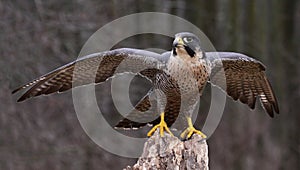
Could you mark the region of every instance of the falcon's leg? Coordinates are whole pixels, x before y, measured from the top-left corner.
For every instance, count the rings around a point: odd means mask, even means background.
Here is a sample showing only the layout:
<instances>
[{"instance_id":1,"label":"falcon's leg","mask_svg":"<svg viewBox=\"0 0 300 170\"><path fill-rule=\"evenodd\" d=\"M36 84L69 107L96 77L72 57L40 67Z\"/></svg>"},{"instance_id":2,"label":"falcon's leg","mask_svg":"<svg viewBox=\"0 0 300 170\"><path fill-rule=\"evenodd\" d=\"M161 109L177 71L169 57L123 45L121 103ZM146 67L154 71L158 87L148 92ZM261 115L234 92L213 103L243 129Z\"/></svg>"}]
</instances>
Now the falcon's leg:
<instances>
[{"instance_id":1,"label":"falcon's leg","mask_svg":"<svg viewBox=\"0 0 300 170\"><path fill-rule=\"evenodd\" d=\"M184 139L189 139L195 132L195 134L199 134L202 138L207 138L205 134L199 130L196 130L193 125L192 122L192 121L191 117L188 117L187 115L187 119L188 127L181 133L180 137Z\"/></svg>"},{"instance_id":2,"label":"falcon's leg","mask_svg":"<svg viewBox=\"0 0 300 170\"><path fill-rule=\"evenodd\" d=\"M154 126L147 134L148 137L152 136L154 132L155 132L157 128L160 128L160 136L163 137L164 135L164 130L166 131L173 136L174 136L167 126L167 124L164 120L164 112L162 112L160 116L161 118L161 119L160 123Z\"/></svg>"}]
</instances>

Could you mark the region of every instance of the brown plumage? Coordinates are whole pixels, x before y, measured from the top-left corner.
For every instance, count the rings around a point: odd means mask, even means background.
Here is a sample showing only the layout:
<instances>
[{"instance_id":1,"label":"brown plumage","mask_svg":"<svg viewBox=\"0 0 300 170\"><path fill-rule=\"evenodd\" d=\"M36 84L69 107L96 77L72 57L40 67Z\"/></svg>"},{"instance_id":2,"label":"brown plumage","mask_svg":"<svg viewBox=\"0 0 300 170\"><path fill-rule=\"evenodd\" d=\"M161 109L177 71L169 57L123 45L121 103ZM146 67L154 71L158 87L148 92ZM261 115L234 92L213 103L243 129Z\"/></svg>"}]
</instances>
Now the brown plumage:
<instances>
[{"instance_id":1,"label":"brown plumage","mask_svg":"<svg viewBox=\"0 0 300 170\"><path fill-rule=\"evenodd\" d=\"M82 58L59 68L41 77L14 90L13 93L25 89L30 88L17 101L23 101L29 98L37 96L66 91L74 87L95 83L101 83L114 76L126 73L138 74L146 78L153 83L153 89L138 103L133 111L115 126L125 128L138 128L148 124L155 124L159 122L159 116L161 112L165 112L165 121L169 127L176 121L179 113L191 114L195 105L198 101L201 94L207 82L217 85L235 100L239 100L243 103L247 104L251 109L255 109L255 103L257 98L260 100L266 111L273 118L274 112L279 113L277 101L270 84L265 74L265 68L263 64L256 60L239 53L221 52L203 52L200 47L200 42L197 37L189 33L181 33L176 36L184 39L187 36L194 38L194 42L188 43L183 45L173 44L173 51L160 54L155 53L143 50L131 49L126 48L93 54Z\"/></svg>"},{"instance_id":2,"label":"brown plumage","mask_svg":"<svg viewBox=\"0 0 300 170\"><path fill-rule=\"evenodd\" d=\"M93 83L100 83L105 81L110 78L123 72L131 73L138 73L152 80L157 72L161 72L160 64L165 62L162 56L158 54L147 51L134 49L119 49L106 52L98 53L87 56L65 65L22 86L14 90L12 93L17 93L15 92L31 87L18 100L18 102L23 101L28 98L38 96L44 94L48 94L56 92L62 92L70 89L74 87L85 85Z\"/></svg>"},{"instance_id":3,"label":"brown plumage","mask_svg":"<svg viewBox=\"0 0 300 170\"><path fill-rule=\"evenodd\" d=\"M259 98L264 108L268 114L272 117L274 117L274 112L279 113L278 103L271 86L266 76L265 71L265 66L260 62L252 58L246 56L242 54L230 52L222 52L216 53L210 52L212 53L207 53L207 57L208 57L212 64L212 72L210 78L210 82L220 87L227 92L227 94L235 100L239 100L243 103L248 105L251 109L255 109L255 103L257 98ZM224 86L224 82L226 82L226 89ZM225 76L221 75L225 72Z\"/></svg>"}]
</instances>

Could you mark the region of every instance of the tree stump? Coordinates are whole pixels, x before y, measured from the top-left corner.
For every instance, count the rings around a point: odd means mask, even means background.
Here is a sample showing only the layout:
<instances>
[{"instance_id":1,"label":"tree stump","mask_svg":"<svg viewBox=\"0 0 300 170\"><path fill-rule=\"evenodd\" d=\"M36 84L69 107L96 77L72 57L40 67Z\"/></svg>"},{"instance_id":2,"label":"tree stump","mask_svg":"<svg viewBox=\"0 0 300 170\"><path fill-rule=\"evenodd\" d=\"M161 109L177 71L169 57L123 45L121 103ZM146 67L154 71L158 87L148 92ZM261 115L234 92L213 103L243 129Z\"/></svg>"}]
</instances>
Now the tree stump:
<instances>
[{"instance_id":1,"label":"tree stump","mask_svg":"<svg viewBox=\"0 0 300 170\"><path fill-rule=\"evenodd\" d=\"M145 143L143 152L141 156L133 167L128 166L123 170L145 170L150 169L154 170L158 169L177 170L185 169L189 170L193 169L202 170L208 170L208 146L206 142L202 137L198 135L194 135L191 139L186 141L182 141L176 137L170 135L166 132L164 137L160 137L159 132L160 131L156 131L152 137Z\"/></svg>"}]
</instances>

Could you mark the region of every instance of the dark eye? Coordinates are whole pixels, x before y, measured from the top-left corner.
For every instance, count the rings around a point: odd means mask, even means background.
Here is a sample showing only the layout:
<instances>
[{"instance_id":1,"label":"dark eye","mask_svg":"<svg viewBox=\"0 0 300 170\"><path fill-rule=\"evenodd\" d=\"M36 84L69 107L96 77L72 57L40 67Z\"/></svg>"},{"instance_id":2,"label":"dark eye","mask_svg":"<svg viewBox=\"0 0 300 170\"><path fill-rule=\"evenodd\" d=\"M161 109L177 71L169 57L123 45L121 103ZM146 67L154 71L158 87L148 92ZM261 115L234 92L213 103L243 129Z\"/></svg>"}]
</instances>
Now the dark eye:
<instances>
[{"instance_id":1,"label":"dark eye","mask_svg":"<svg viewBox=\"0 0 300 170\"><path fill-rule=\"evenodd\" d=\"M189 37L185 37L183 38L184 42L189 43L193 41L193 38Z\"/></svg>"}]
</instances>

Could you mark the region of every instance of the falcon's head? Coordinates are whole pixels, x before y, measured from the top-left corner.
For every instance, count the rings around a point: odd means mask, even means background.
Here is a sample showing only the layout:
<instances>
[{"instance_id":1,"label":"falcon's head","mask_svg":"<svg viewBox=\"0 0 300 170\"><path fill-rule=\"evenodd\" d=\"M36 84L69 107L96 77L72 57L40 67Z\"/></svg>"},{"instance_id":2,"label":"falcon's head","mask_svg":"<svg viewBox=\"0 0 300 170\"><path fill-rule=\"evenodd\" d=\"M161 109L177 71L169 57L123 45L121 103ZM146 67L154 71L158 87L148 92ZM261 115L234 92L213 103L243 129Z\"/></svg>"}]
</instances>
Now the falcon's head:
<instances>
[{"instance_id":1,"label":"falcon's head","mask_svg":"<svg viewBox=\"0 0 300 170\"><path fill-rule=\"evenodd\" d=\"M201 58L203 57L203 53L200 46L200 41L198 38L198 37L191 33L187 32L183 32L175 35L175 39L173 42L173 47L172 52L174 57L178 56L182 58L188 59L193 58Z\"/></svg>"}]
</instances>

